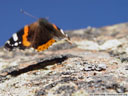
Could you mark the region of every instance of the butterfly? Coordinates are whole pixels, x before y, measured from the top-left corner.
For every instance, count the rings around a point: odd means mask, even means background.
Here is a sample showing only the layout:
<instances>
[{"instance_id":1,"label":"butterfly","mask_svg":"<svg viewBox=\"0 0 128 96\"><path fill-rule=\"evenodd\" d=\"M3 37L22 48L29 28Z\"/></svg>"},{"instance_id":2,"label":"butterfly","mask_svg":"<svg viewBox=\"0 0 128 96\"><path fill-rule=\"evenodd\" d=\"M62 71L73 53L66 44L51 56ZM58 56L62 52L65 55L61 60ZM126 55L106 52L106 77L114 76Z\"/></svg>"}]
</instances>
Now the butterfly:
<instances>
[{"instance_id":1,"label":"butterfly","mask_svg":"<svg viewBox=\"0 0 128 96\"><path fill-rule=\"evenodd\" d=\"M32 23L33 24L25 25L24 28L20 29L18 32L14 33L10 39L6 41L5 46L4 44L4 48L10 50L10 51L16 48L23 49L23 50L27 48L33 48L38 51L43 51L47 49L54 43L59 40L64 39L70 42L70 39L68 35L64 33L65 32L54 24L50 23L47 19L43 18L39 18L37 21Z\"/></svg>"}]
</instances>

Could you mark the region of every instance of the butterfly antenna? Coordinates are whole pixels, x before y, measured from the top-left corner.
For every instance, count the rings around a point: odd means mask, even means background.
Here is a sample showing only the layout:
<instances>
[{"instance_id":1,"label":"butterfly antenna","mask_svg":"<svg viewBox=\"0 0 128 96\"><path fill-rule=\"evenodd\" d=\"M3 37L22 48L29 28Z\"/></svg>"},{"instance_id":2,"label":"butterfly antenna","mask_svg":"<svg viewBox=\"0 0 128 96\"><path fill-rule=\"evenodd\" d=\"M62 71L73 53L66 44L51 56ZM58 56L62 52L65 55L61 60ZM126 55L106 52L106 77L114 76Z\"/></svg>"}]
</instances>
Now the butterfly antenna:
<instances>
[{"instance_id":1,"label":"butterfly antenna","mask_svg":"<svg viewBox=\"0 0 128 96\"><path fill-rule=\"evenodd\" d=\"M26 15L35 19L39 19L38 18L25 11L22 9L20 9L20 12Z\"/></svg>"}]
</instances>

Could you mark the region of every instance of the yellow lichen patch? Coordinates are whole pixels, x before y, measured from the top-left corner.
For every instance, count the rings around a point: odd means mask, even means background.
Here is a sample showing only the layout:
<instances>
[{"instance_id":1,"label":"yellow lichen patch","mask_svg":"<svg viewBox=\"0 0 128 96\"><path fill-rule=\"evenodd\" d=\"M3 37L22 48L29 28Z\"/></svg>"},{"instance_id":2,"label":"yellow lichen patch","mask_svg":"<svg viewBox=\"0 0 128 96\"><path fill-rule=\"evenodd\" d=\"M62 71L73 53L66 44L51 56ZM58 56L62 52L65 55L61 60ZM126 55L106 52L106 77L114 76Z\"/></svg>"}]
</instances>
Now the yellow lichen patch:
<instances>
[{"instance_id":1,"label":"yellow lichen patch","mask_svg":"<svg viewBox=\"0 0 128 96\"><path fill-rule=\"evenodd\" d=\"M29 28L27 24L24 28L24 33L22 37L23 41L23 45L27 47L31 45L31 44L27 39L27 35L28 37Z\"/></svg>"},{"instance_id":2,"label":"yellow lichen patch","mask_svg":"<svg viewBox=\"0 0 128 96\"><path fill-rule=\"evenodd\" d=\"M39 53L39 51L43 51L47 49L48 49L48 47L52 45L55 41L54 39L50 39L47 43L41 45L36 49Z\"/></svg>"}]
</instances>

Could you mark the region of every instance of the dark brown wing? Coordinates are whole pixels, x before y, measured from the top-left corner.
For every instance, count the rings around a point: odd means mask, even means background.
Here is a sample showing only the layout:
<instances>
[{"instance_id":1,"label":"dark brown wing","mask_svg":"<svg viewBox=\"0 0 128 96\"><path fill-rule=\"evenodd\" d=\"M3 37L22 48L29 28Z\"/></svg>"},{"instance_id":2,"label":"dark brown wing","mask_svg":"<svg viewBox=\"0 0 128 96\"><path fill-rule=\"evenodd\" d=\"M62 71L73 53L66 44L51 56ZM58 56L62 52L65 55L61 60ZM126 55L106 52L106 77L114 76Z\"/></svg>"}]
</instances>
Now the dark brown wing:
<instances>
[{"instance_id":1,"label":"dark brown wing","mask_svg":"<svg viewBox=\"0 0 128 96\"><path fill-rule=\"evenodd\" d=\"M10 50L14 49L12 48L17 48L17 47L21 49L29 48L32 47L38 51L42 51L46 49L50 46L55 42L57 42L52 38L57 37L65 38L67 36L55 25L50 23L46 20L41 18L42 19L40 19L36 22L33 23L29 25L27 25L22 29L13 35L5 44L5 48L9 49Z\"/></svg>"},{"instance_id":2,"label":"dark brown wing","mask_svg":"<svg viewBox=\"0 0 128 96\"><path fill-rule=\"evenodd\" d=\"M45 27L47 26L41 25L37 22L36 22L30 25L30 31L28 36L28 40L31 42L31 46L38 51L42 51L46 49L48 49L48 47L52 45L55 41L53 38L53 36L51 32L50 28Z\"/></svg>"},{"instance_id":3,"label":"dark brown wing","mask_svg":"<svg viewBox=\"0 0 128 96\"><path fill-rule=\"evenodd\" d=\"M12 37L5 43L4 47L7 49L11 50L15 48L24 49L32 47L38 51L42 51L45 50L55 42L55 40L53 38L52 34L51 34L49 29L44 26L39 26L41 25L37 22L34 23L29 25L26 25L26 26L16 33L14 33Z\"/></svg>"}]
</instances>

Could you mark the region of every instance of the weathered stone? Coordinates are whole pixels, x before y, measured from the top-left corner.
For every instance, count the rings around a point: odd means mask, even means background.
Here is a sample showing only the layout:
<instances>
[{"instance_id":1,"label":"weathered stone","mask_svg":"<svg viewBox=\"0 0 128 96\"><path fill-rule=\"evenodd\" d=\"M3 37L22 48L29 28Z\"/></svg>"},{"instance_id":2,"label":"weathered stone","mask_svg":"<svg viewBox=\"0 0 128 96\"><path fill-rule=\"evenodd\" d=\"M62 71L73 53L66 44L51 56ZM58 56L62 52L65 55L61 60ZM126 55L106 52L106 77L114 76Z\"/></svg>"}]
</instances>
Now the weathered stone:
<instances>
[{"instance_id":1,"label":"weathered stone","mask_svg":"<svg viewBox=\"0 0 128 96\"><path fill-rule=\"evenodd\" d=\"M38 52L27 49L28 50L19 50L17 49L10 52L8 51L4 51L3 48L0 48L0 96L87 96L93 93L128 93L128 67L127 69L128 63L128 23L120 24L109 26L100 28L96 28L88 27L87 29L83 29L70 31L65 32L71 36L72 45L66 42L62 41L58 42L52 47L47 50L43 52Z\"/></svg>"}]
</instances>

